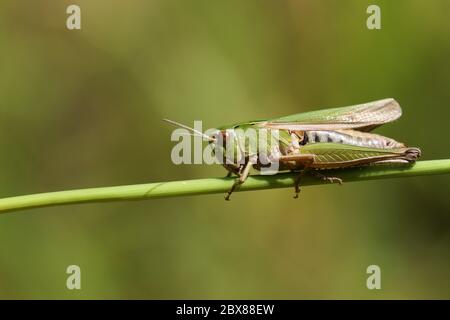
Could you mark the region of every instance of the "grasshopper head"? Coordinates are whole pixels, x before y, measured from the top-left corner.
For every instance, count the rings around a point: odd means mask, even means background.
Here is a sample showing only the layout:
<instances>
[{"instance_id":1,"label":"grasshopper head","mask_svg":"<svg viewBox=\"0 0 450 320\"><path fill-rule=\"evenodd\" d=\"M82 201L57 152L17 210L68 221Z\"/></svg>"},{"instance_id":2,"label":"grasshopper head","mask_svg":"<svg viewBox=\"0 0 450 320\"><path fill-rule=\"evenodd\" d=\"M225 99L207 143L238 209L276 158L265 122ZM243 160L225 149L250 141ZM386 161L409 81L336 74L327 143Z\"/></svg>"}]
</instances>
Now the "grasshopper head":
<instances>
[{"instance_id":1,"label":"grasshopper head","mask_svg":"<svg viewBox=\"0 0 450 320\"><path fill-rule=\"evenodd\" d=\"M234 129L230 128L224 129L218 130L210 136L212 139L208 142L212 145L212 149L215 155L218 160L226 169L235 173L239 172L240 165L244 162L245 156L241 150L239 143L239 138Z\"/></svg>"},{"instance_id":2,"label":"grasshopper head","mask_svg":"<svg viewBox=\"0 0 450 320\"><path fill-rule=\"evenodd\" d=\"M235 173L239 173L239 169L245 162L248 153L246 151L245 144L239 143L245 140L243 132L236 128L239 126L223 127L217 130L214 130L208 134L196 129L169 119L164 119L164 121L179 127L186 129L190 131L189 135L194 136L201 137L205 140L208 141L215 156L218 160L226 169Z\"/></svg>"}]
</instances>

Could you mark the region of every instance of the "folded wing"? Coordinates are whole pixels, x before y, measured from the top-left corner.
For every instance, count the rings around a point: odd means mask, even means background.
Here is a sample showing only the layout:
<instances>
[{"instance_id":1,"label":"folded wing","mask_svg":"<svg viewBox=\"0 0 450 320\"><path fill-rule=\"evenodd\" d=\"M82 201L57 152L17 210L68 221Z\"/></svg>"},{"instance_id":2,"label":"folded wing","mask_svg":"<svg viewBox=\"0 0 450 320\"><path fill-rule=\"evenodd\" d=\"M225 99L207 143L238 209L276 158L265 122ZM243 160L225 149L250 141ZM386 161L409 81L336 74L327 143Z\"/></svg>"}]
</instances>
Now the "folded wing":
<instances>
[{"instance_id":1,"label":"folded wing","mask_svg":"<svg viewBox=\"0 0 450 320\"><path fill-rule=\"evenodd\" d=\"M378 126L398 119L402 113L400 105L392 98L380 100L362 104L338 108L327 109L297 114L265 121L259 125L274 129L282 129L294 131L325 130L354 129L361 131L369 131Z\"/></svg>"}]
</instances>

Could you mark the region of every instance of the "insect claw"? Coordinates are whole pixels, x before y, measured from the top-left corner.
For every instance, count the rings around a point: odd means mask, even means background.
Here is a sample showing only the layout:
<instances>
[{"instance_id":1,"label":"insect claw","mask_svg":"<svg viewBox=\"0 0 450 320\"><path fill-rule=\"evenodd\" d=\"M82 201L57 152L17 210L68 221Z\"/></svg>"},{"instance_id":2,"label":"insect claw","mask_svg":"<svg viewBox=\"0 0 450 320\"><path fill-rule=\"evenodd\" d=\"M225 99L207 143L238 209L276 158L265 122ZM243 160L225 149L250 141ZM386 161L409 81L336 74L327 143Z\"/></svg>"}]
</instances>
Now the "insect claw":
<instances>
[{"instance_id":1,"label":"insect claw","mask_svg":"<svg viewBox=\"0 0 450 320\"><path fill-rule=\"evenodd\" d=\"M300 191L300 187L298 183L297 182L294 188L295 192L294 190L294 194L293 198L295 199L298 199L299 198L299 194L301 190Z\"/></svg>"},{"instance_id":2,"label":"insect claw","mask_svg":"<svg viewBox=\"0 0 450 320\"><path fill-rule=\"evenodd\" d=\"M322 180L322 181L326 181L330 183L332 183L336 182L340 185L344 184L343 183L343 181L341 178L333 176L327 176L323 174L316 171L311 171L311 174L316 177Z\"/></svg>"},{"instance_id":3,"label":"insect claw","mask_svg":"<svg viewBox=\"0 0 450 320\"><path fill-rule=\"evenodd\" d=\"M341 179L337 177L326 177L326 180L330 182L331 183L337 182L340 185L344 184L343 183L342 179Z\"/></svg>"},{"instance_id":4,"label":"insect claw","mask_svg":"<svg viewBox=\"0 0 450 320\"><path fill-rule=\"evenodd\" d=\"M304 171L301 171L295 181L294 188L295 191L294 196L293 198L295 199L299 198L299 194L301 190L300 187L300 183L302 178L304 174Z\"/></svg>"},{"instance_id":5,"label":"insect claw","mask_svg":"<svg viewBox=\"0 0 450 320\"><path fill-rule=\"evenodd\" d=\"M237 180L236 180L231 188L227 193L225 196L225 200L228 201L230 200L230 197L232 193L233 193L236 188L237 187L243 183L243 181L240 181L239 179Z\"/></svg>"}]
</instances>

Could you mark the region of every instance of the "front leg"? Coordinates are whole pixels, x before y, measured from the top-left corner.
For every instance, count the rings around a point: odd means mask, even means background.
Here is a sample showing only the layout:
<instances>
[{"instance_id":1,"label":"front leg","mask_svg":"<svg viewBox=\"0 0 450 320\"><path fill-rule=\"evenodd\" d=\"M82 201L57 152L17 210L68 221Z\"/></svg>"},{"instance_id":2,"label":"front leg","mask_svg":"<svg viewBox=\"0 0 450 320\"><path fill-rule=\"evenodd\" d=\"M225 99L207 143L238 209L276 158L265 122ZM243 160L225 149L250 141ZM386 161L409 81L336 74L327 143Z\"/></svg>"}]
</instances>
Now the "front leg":
<instances>
[{"instance_id":1,"label":"front leg","mask_svg":"<svg viewBox=\"0 0 450 320\"><path fill-rule=\"evenodd\" d=\"M225 196L225 200L229 201L230 199L231 194L234 192L237 187L244 183L248 176L250 172L250 170L255 160L253 159L255 158L251 158L245 165L239 174L239 178L236 180L231 188L227 193Z\"/></svg>"}]
</instances>

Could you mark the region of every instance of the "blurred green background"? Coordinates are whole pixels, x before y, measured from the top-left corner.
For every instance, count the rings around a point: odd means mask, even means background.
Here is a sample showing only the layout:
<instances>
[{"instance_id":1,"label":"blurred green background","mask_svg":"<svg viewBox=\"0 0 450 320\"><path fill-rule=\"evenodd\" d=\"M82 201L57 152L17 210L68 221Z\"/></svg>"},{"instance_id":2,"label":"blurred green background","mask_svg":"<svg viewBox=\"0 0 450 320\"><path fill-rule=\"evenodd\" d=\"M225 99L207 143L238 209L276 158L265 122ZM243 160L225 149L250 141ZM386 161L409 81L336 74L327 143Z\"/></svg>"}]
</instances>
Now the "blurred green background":
<instances>
[{"instance_id":1,"label":"blurred green background","mask_svg":"<svg viewBox=\"0 0 450 320\"><path fill-rule=\"evenodd\" d=\"M172 164L170 134L173 128L160 120L165 117L189 124L202 119L207 128L250 119L280 116L327 107L336 107L390 97L396 98L403 107L403 118L376 131L421 148L424 160L450 158L448 143L450 107L450 0L347 1L325 0L170 1L105 1L11 1L3 1L0 16L0 197L65 189L223 176L226 172L219 166ZM294 200L290 189L235 194L230 202L224 202L222 194L135 202L90 204L48 208L0 215L0 298L292 298L450 298L450 214L449 179L446 175L347 184L343 187L321 186L304 188L300 199ZM72 263L81 266L83 290L66 290L66 267ZM66 6L75 3L81 6L82 30L66 30ZM366 289L366 268L373 263L382 267L382 290ZM381 6L382 29L373 31L366 29L367 6L374 3Z\"/></svg>"}]
</instances>

